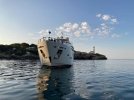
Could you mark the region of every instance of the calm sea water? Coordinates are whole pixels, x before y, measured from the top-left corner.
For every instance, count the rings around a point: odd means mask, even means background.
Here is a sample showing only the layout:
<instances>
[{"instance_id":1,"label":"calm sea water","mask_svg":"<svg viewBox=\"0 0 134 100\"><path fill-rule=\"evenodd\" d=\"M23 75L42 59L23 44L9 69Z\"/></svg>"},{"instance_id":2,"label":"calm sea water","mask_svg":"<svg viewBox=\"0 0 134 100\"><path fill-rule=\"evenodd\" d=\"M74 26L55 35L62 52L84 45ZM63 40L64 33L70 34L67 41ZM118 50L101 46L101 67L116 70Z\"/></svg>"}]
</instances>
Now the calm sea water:
<instances>
[{"instance_id":1,"label":"calm sea water","mask_svg":"<svg viewBox=\"0 0 134 100\"><path fill-rule=\"evenodd\" d=\"M41 68L40 62L37 60L38 61L26 60L27 61L21 60L1 60L0 63L0 100L134 100L134 60L101 60L97 61L83 60L75 60L73 66L69 68L55 69L51 69L44 67Z\"/></svg>"}]
</instances>

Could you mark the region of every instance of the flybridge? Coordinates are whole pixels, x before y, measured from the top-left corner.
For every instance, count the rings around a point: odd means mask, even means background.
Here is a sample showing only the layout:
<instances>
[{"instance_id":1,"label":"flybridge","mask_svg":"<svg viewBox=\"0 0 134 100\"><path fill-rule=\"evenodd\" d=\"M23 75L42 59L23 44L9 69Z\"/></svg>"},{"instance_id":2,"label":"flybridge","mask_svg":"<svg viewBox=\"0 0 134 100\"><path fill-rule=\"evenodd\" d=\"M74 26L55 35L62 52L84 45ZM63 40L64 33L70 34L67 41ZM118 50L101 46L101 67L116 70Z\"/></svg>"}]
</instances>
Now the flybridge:
<instances>
[{"instance_id":1,"label":"flybridge","mask_svg":"<svg viewBox=\"0 0 134 100\"><path fill-rule=\"evenodd\" d=\"M62 32L61 31L61 36L59 37L54 38L50 36L51 32L52 31L48 31L49 35L48 37L44 37L40 39L40 40L44 39L42 40L54 41L58 41L70 43L69 41L69 37L64 37Z\"/></svg>"},{"instance_id":2,"label":"flybridge","mask_svg":"<svg viewBox=\"0 0 134 100\"><path fill-rule=\"evenodd\" d=\"M63 43L70 43L69 40L69 38L68 37L64 38L63 37L63 36L55 38L51 37L44 37L40 39L39 40L38 42L46 40L47 41L62 42Z\"/></svg>"}]
</instances>

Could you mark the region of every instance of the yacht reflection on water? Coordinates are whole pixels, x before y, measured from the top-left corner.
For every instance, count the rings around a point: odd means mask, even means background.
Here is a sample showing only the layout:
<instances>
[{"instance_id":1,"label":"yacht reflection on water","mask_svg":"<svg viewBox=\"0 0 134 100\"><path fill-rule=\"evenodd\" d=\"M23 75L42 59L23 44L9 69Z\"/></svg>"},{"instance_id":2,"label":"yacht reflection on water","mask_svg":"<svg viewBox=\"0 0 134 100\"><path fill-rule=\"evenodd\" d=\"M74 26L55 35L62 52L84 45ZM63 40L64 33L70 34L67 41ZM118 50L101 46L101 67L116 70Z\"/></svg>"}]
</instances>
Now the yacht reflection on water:
<instances>
[{"instance_id":1,"label":"yacht reflection on water","mask_svg":"<svg viewBox=\"0 0 134 100\"><path fill-rule=\"evenodd\" d=\"M60 69L59 68L55 69L51 69L46 66L43 66L40 70L37 81L37 88L39 93L38 93L39 95L38 96L39 100L46 100L44 99L51 100L61 100L61 97L62 99L64 95L67 95L74 92L74 91L75 90L71 89L72 85L73 72L73 68L72 67L68 68L64 68Z\"/></svg>"},{"instance_id":2,"label":"yacht reflection on water","mask_svg":"<svg viewBox=\"0 0 134 100\"><path fill-rule=\"evenodd\" d=\"M48 68L47 67L47 66L43 67L42 67L39 72L37 82L38 95L38 99L40 100L44 100L44 97L43 92L47 90L48 82L48 81L50 77L51 70Z\"/></svg>"}]
</instances>

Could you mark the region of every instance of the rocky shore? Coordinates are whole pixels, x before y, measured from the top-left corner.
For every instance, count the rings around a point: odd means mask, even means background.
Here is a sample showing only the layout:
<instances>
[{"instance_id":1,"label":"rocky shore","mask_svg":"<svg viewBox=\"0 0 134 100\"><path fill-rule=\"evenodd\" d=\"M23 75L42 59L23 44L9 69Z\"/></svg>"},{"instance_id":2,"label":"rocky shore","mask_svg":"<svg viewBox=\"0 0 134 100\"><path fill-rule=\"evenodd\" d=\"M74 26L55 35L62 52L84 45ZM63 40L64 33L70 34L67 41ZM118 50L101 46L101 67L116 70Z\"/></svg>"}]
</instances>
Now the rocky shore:
<instances>
[{"instance_id":1,"label":"rocky shore","mask_svg":"<svg viewBox=\"0 0 134 100\"><path fill-rule=\"evenodd\" d=\"M74 59L81 60L107 60L107 57L104 55L97 53L89 53L85 52L75 51L74 55Z\"/></svg>"},{"instance_id":2,"label":"rocky shore","mask_svg":"<svg viewBox=\"0 0 134 100\"><path fill-rule=\"evenodd\" d=\"M0 59L9 59L9 60L13 59L20 60L24 60L28 59L31 60L35 60L39 59L37 48L38 47L34 44L28 45L30 44L24 43L13 43L15 44L7 45L0 45ZM98 53L89 53L77 51L75 51L74 55L74 59L81 60L106 60L107 58L106 56Z\"/></svg>"}]
</instances>

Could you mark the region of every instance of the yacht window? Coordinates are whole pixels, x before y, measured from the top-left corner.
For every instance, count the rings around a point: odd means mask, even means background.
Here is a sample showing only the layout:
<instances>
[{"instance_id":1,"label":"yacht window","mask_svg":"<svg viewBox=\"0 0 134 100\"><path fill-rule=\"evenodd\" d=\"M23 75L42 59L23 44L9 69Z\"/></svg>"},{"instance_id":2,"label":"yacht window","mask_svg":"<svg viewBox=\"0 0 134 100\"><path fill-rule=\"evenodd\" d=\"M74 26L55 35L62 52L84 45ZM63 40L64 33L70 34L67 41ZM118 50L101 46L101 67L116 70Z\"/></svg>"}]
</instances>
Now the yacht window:
<instances>
[{"instance_id":1,"label":"yacht window","mask_svg":"<svg viewBox=\"0 0 134 100\"><path fill-rule=\"evenodd\" d=\"M44 58L45 58L45 54L41 49L40 51Z\"/></svg>"}]
</instances>

